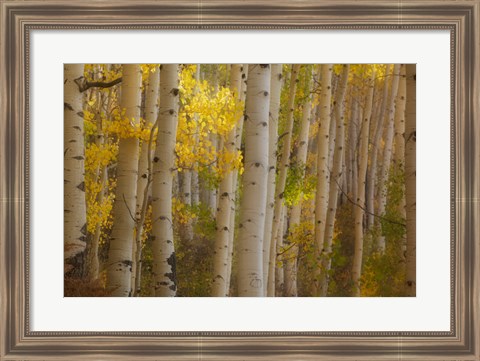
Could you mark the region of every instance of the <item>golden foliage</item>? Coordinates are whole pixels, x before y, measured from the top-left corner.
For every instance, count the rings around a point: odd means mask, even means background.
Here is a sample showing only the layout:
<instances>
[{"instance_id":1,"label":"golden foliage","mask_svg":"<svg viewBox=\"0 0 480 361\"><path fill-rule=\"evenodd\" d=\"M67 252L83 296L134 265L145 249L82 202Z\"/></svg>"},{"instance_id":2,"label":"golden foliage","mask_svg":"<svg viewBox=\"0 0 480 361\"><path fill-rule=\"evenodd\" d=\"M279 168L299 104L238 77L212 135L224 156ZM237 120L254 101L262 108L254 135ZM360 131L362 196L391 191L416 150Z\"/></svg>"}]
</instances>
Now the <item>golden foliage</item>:
<instances>
[{"instance_id":1,"label":"golden foliage","mask_svg":"<svg viewBox=\"0 0 480 361\"><path fill-rule=\"evenodd\" d=\"M243 102L239 101L236 94L226 87L219 87L218 92L206 81L199 81L195 79L196 65L191 65L183 67L180 78L180 105L176 145L177 165L178 171L185 169L201 170L208 167L219 179L228 171L234 169L241 169L242 159L241 153L228 151L226 147L217 147L214 143L214 139L221 144L226 144L229 135L243 114Z\"/></svg>"}]
</instances>

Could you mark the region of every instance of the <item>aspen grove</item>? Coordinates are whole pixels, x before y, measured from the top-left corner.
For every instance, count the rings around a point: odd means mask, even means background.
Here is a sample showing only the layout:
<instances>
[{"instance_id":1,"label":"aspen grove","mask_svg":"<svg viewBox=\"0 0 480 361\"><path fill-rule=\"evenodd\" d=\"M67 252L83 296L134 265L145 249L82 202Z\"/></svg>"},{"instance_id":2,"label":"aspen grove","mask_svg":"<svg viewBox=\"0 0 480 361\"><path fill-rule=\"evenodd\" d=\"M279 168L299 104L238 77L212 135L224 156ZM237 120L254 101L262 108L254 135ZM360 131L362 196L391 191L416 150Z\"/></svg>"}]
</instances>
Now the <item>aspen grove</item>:
<instances>
[{"instance_id":1,"label":"aspen grove","mask_svg":"<svg viewBox=\"0 0 480 361\"><path fill-rule=\"evenodd\" d=\"M64 295L74 297L182 297L271 297L416 296L416 66L409 64L64 64Z\"/></svg>"}]
</instances>

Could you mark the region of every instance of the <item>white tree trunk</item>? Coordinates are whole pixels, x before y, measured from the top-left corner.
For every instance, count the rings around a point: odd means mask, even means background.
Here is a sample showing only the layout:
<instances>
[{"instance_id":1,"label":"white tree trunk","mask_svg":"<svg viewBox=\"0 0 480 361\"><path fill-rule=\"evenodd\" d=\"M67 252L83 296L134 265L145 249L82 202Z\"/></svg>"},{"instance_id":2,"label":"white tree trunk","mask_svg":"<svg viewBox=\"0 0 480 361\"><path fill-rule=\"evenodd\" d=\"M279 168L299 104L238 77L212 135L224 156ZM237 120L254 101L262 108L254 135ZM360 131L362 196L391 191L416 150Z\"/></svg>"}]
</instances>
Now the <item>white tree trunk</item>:
<instances>
[{"instance_id":1,"label":"white tree trunk","mask_svg":"<svg viewBox=\"0 0 480 361\"><path fill-rule=\"evenodd\" d=\"M270 78L271 70L269 64L255 64L249 66L249 71L246 104L245 127L245 171L243 175L243 195L241 203L239 234L238 259L238 296L263 296L263 257L262 253L266 203L266 196L268 172L268 135Z\"/></svg>"},{"instance_id":2,"label":"white tree trunk","mask_svg":"<svg viewBox=\"0 0 480 361\"><path fill-rule=\"evenodd\" d=\"M283 257L281 262L278 261L281 256L277 256L282 252L281 247L277 247L277 251L276 253L277 257L277 261L275 264L275 296L279 297L283 296L284 290L284 278ZM283 243L284 234L284 230L285 226L288 222L287 218L288 214L286 205L282 204L281 209L281 216L279 226L277 232L275 236L275 243L278 245Z\"/></svg>"},{"instance_id":3,"label":"white tree trunk","mask_svg":"<svg viewBox=\"0 0 480 361\"><path fill-rule=\"evenodd\" d=\"M405 118L406 96L406 69L405 64L402 64L400 68L400 80L397 97L395 111L395 132L394 139L395 143L393 160L395 165L404 173L405 167ZM406 203L405 197L402 197L398 207L398 211L402 218L406 218ZM403 185L402 189L405 194L405 188Z\"/></svg>"},{"instance_id":4,"label":"white tree trunk","mask_svg":"<svg viewBox=\"0 0 480 361\"><path fill-rule=\"evenodd\" d=\"M175 161L174 155L178 117L179 95L178 82L178 64L163 64L160 68L161 83L160 88L160 103L158 119L158 132L155 153L153 160L152 196L152 238L153 264L153 272L155 280L155 296L175 296L177 288L176 279L176 262L173 233L172 204L172 190L173 172Z\"/></svg>"},{"instance_id":5,"label":"white tree trunk","mask_svg":"<svg viewBox=\"0 0 480 361\"><path fill-rule=\"evenodd\" d=\"M113 223L108 257L107 276L107 290L111 291L111 296L129 296L131 292L132 252L134 239L136 192L136 187L138 168L138 138L125 138L119 140L119 150L117 158L117 184L113 209ZM138 64L123 64L121 108L125 110L125 116L135 124L138 124L140 116L142 71Z\"/></svg>"},{"instance_id":6,"label":"white tree trunk","mask_svg":"<svg viewBox=\"0 0 480 361\"><path fill-rule=\"evenodd\" d=\"M384 128L384 121L388 98L388 81L389 77L385 76L382 100L379 113L378 113L374 139L372 145L370 165L368 170L367 195L368 195L367 202L367 209L369 213L368 222L368 228L370 229L374 224L375 220L374 216L375 212L375 187L377 175L377 161L380 148L381 140ZM389 72L390 66L388 64L385 73L387 75Z\"/></svg>"},{"instance_id":7,"label":"white tree trunk","mask_svg":"<svg viewBox=\"0 0 480 361\"><path fill-rule=\"evenodd\" d=\"M318 264L314 272L314 286L316 297L320 294L320 263L324 251L323 247L326 224L326 220L328 203L329 185L330 171L328 162L329 160L329 150L331 99L331 85L333 64L321 64L321 79L320 112L319 127L317 137L317 179L315 203L315 257Z\"/></svg>"},{"instance_id":8,"label":"white tree trunk","mask_svg":"<svg viewBox=\"0 0 480 361\"><path fill-rule=\"evenodd\" d=\"M197 206L199 203L200 194L199 179L198 170L193 169L195 170L192 170L191 181L191 202L192 206ZM196 69L195 78L196 84L195 93L197 94L199 90L199 88L198 84L199 84L201 80L200 75L200 64L196 64ZM198 135L195 135L195 141L198 142ZM198 117L199 116L195 115L196 119L196 121L198 121Z\"/></svg>"},{"instance_id":9,"label":"white tree trunk","mask_svg":"<svg viewBox=\"0 0 480 361\"><path fill-rule=\"evenodd\" d=\"M297 142L296 148L297 150L296 157L293 161L302 169L303 177L305 174L305 170L307 158L310 124L312 105L312 99L310 94L303 106L302 119L300 126L300 131ZM291 239L294 243L287 245L288 251L286 251L284 256L285 262L284 291L284 295L290 297L297 297L297 270L298 244L295 243L296 239ZM303 200L303 194L301 194L297 203L293 205L290 216L289 229L290 238L294 237L294 229L300 225ZM311 83L310 79L307 79L306 89L308 94L311 90Z\"/></svg>"},{"instance_id":10,"label":"white tree trunk","mask_svg":"<svg viewBox=\"0 0 480 361\"><path fill-rule=\"evenodd\" d=\"M79 81L83 80L84 64L64 64L64 71L64 183L64 272L80 272L79 265L75 260L75 256L85 251L86 243L86 208L84 174L84 162L85 152L84 145L82 95L75 80Z\"/></svg>"},{"instance_id":11,"label":"white tree trunk","mask_svg":"<svg viewBox=\"0 0 480 361\"><path fill-rule=\"evenodd\" d=\"M400 75L398 91L397 97L395 105L395 127L394 125L395 130L394 139L395 143L394 152L394 162L399 165L404 165L405 159L405 119L406 97L406 65L402 64L400 67Z\"/></svg>"},{"instance_id":12,"label":"white tree trunk","mask_svg":"<svg viewBox=\"0 0 480 361\"><path fill-rule=\"evenodd\" d=\"M271 233L274 238L279 230L281 219L281 212L288 168L289 168L291 148L291 144L294 118L294 105L296 90L296 84L300 67L299 63L292 65L292 70L290 80L290 88L287 109L287 116L284 140L283 144L282 155L279 165L277 184L276 183L273 221ZM268 296L275 296L275 266L277 261L283 263L282 261L276 259L276 254L282 245L275 242L275 237L270 243L270 249L269 266L267 292ZM284 237L279 237L278 239L281 243Z\"/></svg>"},{"instance_id":13,"label":"white tree trunk","mask_svg":"<svg viewBox=\"0 0 480 361\"><path fill-rule=\"evenodd\" d=\"M359 122L361 110L359 107L357 102L352 103L352 109L349 126L349 161L346 165L348 169L348 194L355 200L357 197L358 171L357 153L358 143L358 138Z\"/></svg>"},{"instance_id":14,"label":"white tree trunk","mask_svg":"<svg viewBox=\"0 0 480 361\"><path fill-rule=\"evenodd\" d=\"M134 246L133 273L132 283L134 295L136 295L140 292L141 282L142 256L142 239L143 225L147 207L148 197L151 179L151 170L148 169L152 151L150 142L143 140L140 146L139 171L138 169L137 188L136 217L137 224L136 231L136 237ZM145 120L146 126L153 126L156 122L158 111L158 104L160 77L160 70L157 68L154 72L150 72L146 91L145 110Z\"/></svg>"},{"instance_id":15,"label":"white tree trunk","mask_svg":"<svg viewBox=\"0 0 480 361\"><path fill-rule=\"evenodd\" d=\"M339 184L341 184L342 168L344 154L345 132L345 117L344 119L345 107L344 102L349 70L349 65L343 65L341 76L338 86L335 102L336 136L335 146L336 150L334 153L332 174L330 180L329 195L325 234L323 246L323 254L321 266L322 271L319 283L319 295L323 297L327 296L328 286L328 275L331 266L332 246L333 235L339 188Z\"/></svg>"},{"instance_id":16,"label":"white tree trunk","mask_svg":"<svg viewBox=\"0 0 480 361\"><path fill-rule=\"evenodd\" d=\"M235 216L234 212L235 208L235 190L233 187L233 182L234 170L228 169L223 171L223 178L220 184L219 189L220 198L218 208L216 222L216 234L214 254L214 265L212 287L211 295L217 297L228 296L227 282L228 272L228 256L231 251L229 247L230 233L235 231L231 228L231 217ZM231 67L231 73L230 88L240 102L241 99L242 81L242 64L233 64ZM235 152L236 126L229 133L225 147L227 152Z\"/></svg>"},{"instance_id":17,"label":"white tree trunk","mask_svg":"<svg viewBox=\"0 0 480 361\"><path fill-rule=\"evenodd\" d=\"M178 172L179 185L180 191L180 198L182 203L187 206L188 209L190 209L192 202L191 192L192 176L192 170L183 169L182 172ZM183 244L188 245L190 244L193 238L193 228L191 219L187 219L187 223L179 225L179 233Z\"/></svg>"},{"instance_id":18,"label":"white tree trunk","mask_svg":"<svg viewBox=\"0 0 480 361\"><path fill-rule=\"evenodd\" d=\"M263 266L264 292L267 293L269 262L270 256L270 247L272 236L272 229L274 209L277 161L278 133L278 122L280 106L280 99L282 83L282 64L272 64L271 75L270 109L269 112L270 117L269 126L269 160L268 173L267 196L267 202L265 220L263 251Z\"/></svg>"},{"instance_id":19,"label":"white tree trunk","mask_svg":"<svg viewBox=\"0 0 480 361\"><path fill-rule=\"evenodd\" d=\"M229 245L229 252L227 260L227 268L228 272L227 277L227 293L230 289L230 284L232 271L233 255L234 248L235 230L235 223L236 205L238 192L237 188L238 182L238 169L234 169L233 174L232 187L234 191L233 194L235 198L232 202L233 208L231 211L232 216L230 218L230 228L233 232L230 232ZM236 125L235 132L235 147L236 151L240 151L243 132L244 117L242 116L239 120ZM241 93L240 98L243 103L246 97L246 84L248 69L248 64L243 64L241 69L242 73Z\"/></svg>"},{"instance_id":20,"label":"white tree trunk","mask_svg":"<svg viewBox=\"0 0 480 361\"><path fill-rule=\"evenodd\" d=\"M89 235L85 254L83 274L86 280L93 281L99 278L100 265L98 255L99 242L101 234L102 226L101 222L98 222L95 226L95 231ZM97 128L95 136L95 144L99 149L104 146L106 138L103 129L103 122L101 114L104 104L104 97L102 92L98 89L93 89L92 94L95 98L95 119ZM107 185L107 174L106 167L98 164L96 169L94 178L100 185L100 189L96 197L97 204L102 204L104 199L105 189ZM102 66L98 64L94 67L93 76L95 80L101 80L102 70Z\"/></svg>"},{"instance_id":21,"label":"white tree trunk","mask_svg":"<svg viewBox=\"0 0 480 361\"><path fill-rule=\"evenodd\" d=\"M368 160L368 153L370 126L372 111L374 89L375 73L372 73L368 87L368 93L362 119L362 123L359 150L359 164L358 177L356 205L354 209L355 225L355 237L354 252L352 272L352 276L354 291L354 296L360 296L360 286L359 282L361 277L362 271L363 250L364 234L363 223L365 203L366 181L366 177Z\"/></svg>"},{"instance_id":22,"label":"white tree trunk","mask_svg":"<svg viewBox=\"0 0 480 361\"><path fill-rule=\"evenodd\" d=\"M213 217L216 217L218 201L218 196L217 187L212 188L208 189L208 204ZM218 71L219 73L218 65L213 64L212 69L214 73L213 78L213 84L214 92L217 93L219 86ZM215 151L221 149L222 149L219 139L218 135L214 133L210 133L209 138Z\"/></svg>"},{"instance_id":23,"label":"white tree trunk","mask_svg":"<svg viewBox=\"0 0 480 361\"><path fill-rule=\"evenodd\" d=\"M400 64L395 64L392 73L392 82L388 108L387 115L388 113L388 120L386 132L382 166L379 178L379 204L378 215L384 215L386 209L387 197L387 182L389 178L393 147L394 124L395 108L395 100L397 96L399 82ZM383 254L385 251L385 238L382 234L377 240L378 241L376 249Z\"/></svg>"},{"instance_id":24,"label":"white tree trunk","mask_svg":"<svg viewBox=\"0 0 480 361\"><path fill-rule=\"evenodd\" d=\"M199 180L198 173L197 169L192 171L191 180L191 202L192 206L197 206L199 203Z\"/></svg>"},{"instance_id":25,"label":"white tree trunk","mask_svg":"<svg viewBox=\"0 0 480 361\"><path fill-rule=\"evenodd\" d=\"M406 215L407 237L406 260L406 296L416 296L416 68L415 64L406 66L406 105L405 128L405 167L406 201Z\"/></svg>"}]
</instances>

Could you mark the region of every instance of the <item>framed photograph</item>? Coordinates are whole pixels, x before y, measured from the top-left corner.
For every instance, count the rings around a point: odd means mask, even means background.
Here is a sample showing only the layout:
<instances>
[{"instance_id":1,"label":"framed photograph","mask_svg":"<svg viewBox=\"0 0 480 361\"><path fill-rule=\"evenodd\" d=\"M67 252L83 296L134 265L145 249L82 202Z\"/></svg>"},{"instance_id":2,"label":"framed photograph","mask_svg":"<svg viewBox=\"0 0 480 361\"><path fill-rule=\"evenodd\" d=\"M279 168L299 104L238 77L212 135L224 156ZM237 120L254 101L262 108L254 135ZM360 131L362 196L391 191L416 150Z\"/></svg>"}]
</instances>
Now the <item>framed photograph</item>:
<instances>
[{"instance_id":1,"label":"framed photograph","mask_svg":"<svg viewBox=\"0 0 480 361\"><path fill-rule=\"evenodd\" d=\"M479 71L480 1L320 1L205 1L184 4L165 1L1 1L1 166L0 359L235 360L255 359L356 360L480 360L478 208Z\"/></svg>"}]
</instances>

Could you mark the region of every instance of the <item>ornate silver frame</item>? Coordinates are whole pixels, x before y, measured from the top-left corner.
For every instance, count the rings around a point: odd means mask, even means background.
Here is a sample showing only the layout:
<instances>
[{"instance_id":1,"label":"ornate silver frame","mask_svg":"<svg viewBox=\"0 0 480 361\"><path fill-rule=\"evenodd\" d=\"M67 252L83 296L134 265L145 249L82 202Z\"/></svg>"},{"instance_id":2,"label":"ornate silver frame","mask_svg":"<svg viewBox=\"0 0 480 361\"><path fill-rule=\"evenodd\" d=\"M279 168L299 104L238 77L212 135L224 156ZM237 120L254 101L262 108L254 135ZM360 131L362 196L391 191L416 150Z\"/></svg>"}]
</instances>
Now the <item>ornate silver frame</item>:
<instances>
[{"instance_id":1,"label":"ornate silver frame","mask_svg":"<svg viewBox=\"0 0 480 361\"><path fill-rule=\"evenodd\" d=\"M71 2L67 0L0 0L1 22L0 93L0 197L0 360L49 360L57 359L80 360L112 359L119 360L221 360L268 359L337 360L480 360L480 271L479 222L479 158L478 152L480 95L479 88L480 0L437 1L418 0L394 2L386 0L368 1L302 0L297 2L257 0L233 0L226 3L218 0L202 0L193 3L156 0L123 1L91 0ZM451 328L448 332L140 332L48 332L30 331L29 322L29 51L30 31L36 29L92 29L265 29L448 29L451 34L452 123L451 136L452 213L451 280L452 293Z\"/></svg>"}]
</instances>

